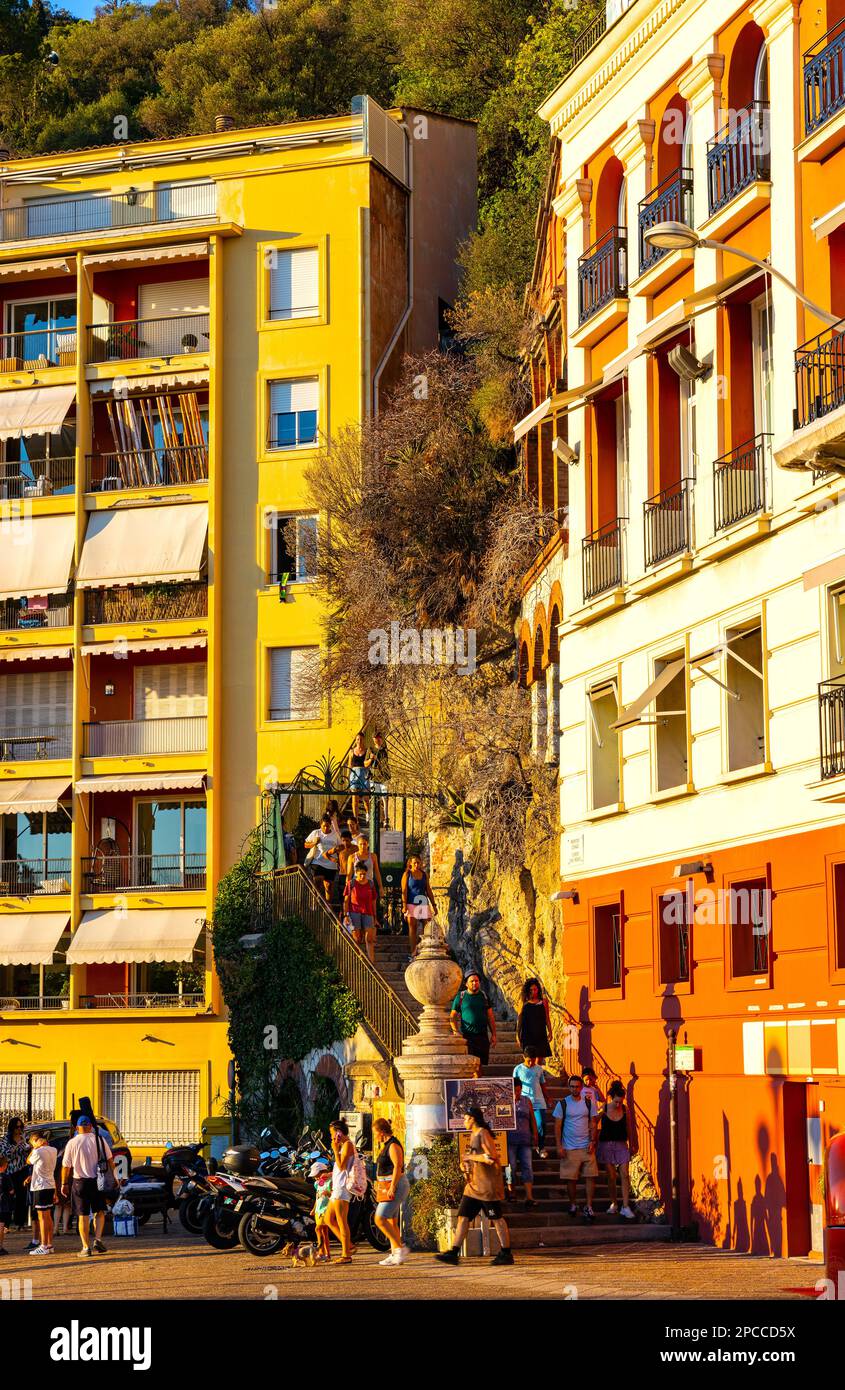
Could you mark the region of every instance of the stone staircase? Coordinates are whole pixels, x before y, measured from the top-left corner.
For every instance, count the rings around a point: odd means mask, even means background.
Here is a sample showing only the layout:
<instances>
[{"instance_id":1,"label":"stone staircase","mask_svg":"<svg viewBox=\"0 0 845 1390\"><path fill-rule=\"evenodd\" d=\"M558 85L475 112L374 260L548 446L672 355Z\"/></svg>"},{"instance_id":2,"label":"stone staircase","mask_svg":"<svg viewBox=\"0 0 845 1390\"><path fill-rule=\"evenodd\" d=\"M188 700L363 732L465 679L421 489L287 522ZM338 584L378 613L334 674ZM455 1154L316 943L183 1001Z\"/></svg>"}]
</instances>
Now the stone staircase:
<instances>
[{"instance_id":1,"label":"stone staircase","mask_svg":"<svg viewBox=\"0 0 845 1390\"><path fill-rule=\"evenodd\" d=\"M670 1239L668 1226L629 1221L606 1213L610 1200L606 1174L602 1171L597 1180L593 1205L597 1218L592 1224L579 1215L587 1196L583 1181L579 1182L577 1193L579 1216L570 1217L568 1190L559 1177L559 1161L555 1153L553 1123L550 1111L562 1097L565 1089L559 1077L546 1086L550 1106L546 1128L547 1159L534 1157L534 1186L535 1208L526 1208L521 1195L521 1183L516 1185L517 1200L507 1204L506 1213L514 1249L535 1249L547 1247L657 1241ZM376 945L376 967L394 992L418 1019L421 1007L407 989L403 975L408 964L408 938L403 935L378 934ZM497 1024L497 1045L481 1075L498 1076L511 1075L515 1066L522 1060L514 1021L498 1019Z\"/></svg>"}]
</instances>

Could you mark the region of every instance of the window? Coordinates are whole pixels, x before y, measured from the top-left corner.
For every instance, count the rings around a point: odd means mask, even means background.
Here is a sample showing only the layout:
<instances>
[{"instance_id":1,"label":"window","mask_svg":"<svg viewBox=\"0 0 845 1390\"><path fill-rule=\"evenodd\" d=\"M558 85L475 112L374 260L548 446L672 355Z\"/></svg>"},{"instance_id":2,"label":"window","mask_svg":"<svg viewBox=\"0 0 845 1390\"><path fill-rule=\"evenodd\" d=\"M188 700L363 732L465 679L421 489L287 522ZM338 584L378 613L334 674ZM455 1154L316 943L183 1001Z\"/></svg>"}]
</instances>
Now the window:
<instances>
[{"instance_id":1,"label":"window","mask_svg":"<svg viewBox=\"0 0 845 1390\"><path fill-rule=\"evenodd\" d=\"M772 392L773 388L773 360L772 345L773 329L771 300L768 295L762 295L751 304L753 380L754 394L754 434L771 433L773 416Z\"/></svg>"},{"instance_id":2,"label":"window","mask_svg":"<svg viewBox=\"0 0 845 1390\"><path fill-rule=\"evenodd\" d=\"M726 635L727 646L727 659L728 768L732 771L759 765L765 761L765 716L762 671L762 628L758 625L748 629L729 629Z\"/></svg>"},{"instance_id":3,"label":"window","mask_svg":"<svg viewBox=\"0 0 845 1390\"><path fill-rule=\"evenodd\" d=\"M68 892L70 888L71 862L71 829L70 806L61 806L55 812L11 813L0 816L0 881L0 893L26 896L45 891Z\"/></svg>"},{"instance_id":4,"label":"window","mask_svg":"<svg viewBox=\"0 0 845 1390\"><path fill-rule=\"evenodd\" d=\"M36 674L12 673L0 677L0 729L44 728L70 724L72 709L72 673L64 669Z\"/></svg>"},{"instance_id":5,"label":"window","mask_svg":"<svg viewBox=\"0 0 845 1390\"><path fill-rule=\"evenodd\" d=\"M103 1071L101 1078L101 1108L116 1124L128 1143L163 1147L169 1142L180 1144L196 1142L200 1126L200 1073L196 1070Z\"/></svg>"},{"instance_id":6,"label":"window","mask_svg":"<svg viewBox=\"0 0 845 1390\"><path fill-rule=\"evenodd\" d=\"M270 686L269 719L273 721L289 721L319 719L322 713L322 701L319 689L319 647L277 647L270 651Z\"/></svg>"},{"instance_id":7,"label":"window","mask_svg":"<svg viewBox=\"0 0 845 1390\"><path fill-rule=\"evenodd\" d=\"M596 990L617 988L621 985L622 975L622 921L621 904L617 902L599 905L594 909L593 922L594 940L595 986Z\"/></svg>"},{"instance_id":8,"label":"window","mask_svg":"<svg viewBox=\"0 0 845 1390\"><path fill-rule=\"evenodd\" d=\"M144 800L136 802L136 834L135 841L143 882L164 887L204 888L205 882L206 848L206 801Z\"/></svg>"},{"instance_id":9,"label":"window","mask_svg":"<svg viewBox=\"0 0 845 1390\"><path fill-rule=\"evenodd\" d=\"M655 700L656 783L658 792L686 785L688 781L688 762L687 755L688 723L686 685L686 668L684 663L664 688L658 691ZM671 664L684 660L683 653L679 652L655 662L655 679Z\"/></svg>"},{"instance_id":10,"label":"window","mask_svg":"<svg viewBox=\"0 0 845 1390\"><path fill-rule=\"evenodd\" d=\"M731 942L731 976L736 977L768 975L770 959L770 897L765 877L731 883L729 894Z\"/></svg>"},{"instance_id":11,"label":"window","mask_svg":"<svg viewBox=\"0 0 845 1390\"><path fill-rule=\"evenodd\" d=\"M839 971L845 970L845 861L834 865L832 870L833 890L833 906L834 926L833 943L835 958L835 969Z\"/></svg>"},{"instance_id":12,"label":"window","mask_svg":"<svg viewBox=\"0 0 845 1390\"><path fill-rule=\"evenodd\" d=\"M6 306L6 335L1 356L22 359L26 362L44 360L51 364L75 365L77 315L75 299L65 297L10 302Z\"/></svg>"},{"instance_id":13,"label":"window","mask_svg":"<svg viewBox=\"0 0 845 1390\"><path fill-rule=\"evenodd\" d=\"M186 663L173 663L136 667L135 682L134 716L136 720L144 720L192 716L203 716L207 714L207 667L204 662Z\"/></svg>"},{"instance_id":14,"label":"window","mask_svg":"<svg viewBox=\"0 0 845 1390\"><path fill-rule=\"evenodd\" d=\"M270 582L279 584L286 574L291 582L301 582L314 579L317 573L318 520L316 516L274 514L271 525Z\"/></svg>"},{"instance_id":15,"label":"window","mask_svg":"<svg viewBox=\"0 0 845 1390\"><path fill-rule=\"evenodd\" d=\"M614 686L608 682L588 692L587 698L588 720L590 726L591 758L592 808L596 809L618 803L620 798L618 734L611 726L618 717L618 704Z\"/></svg>"},{"instance_id":16,"label":"window","mask_svg":"<svg viewBox=\"0 0 845 1390\"><path fill-rule=\"evenodd\" d=\"M270 250L271 260L269 276L269 318L273 320L287 320L317 316L319 312L319 253L317 247L286 250Z\"/></svg>"},{"instance_id":17,"label":"window","mask_svg":"<svg viewBox=\"0 0 845 1390\"><path fill-rule=\"evenodd\" d=\"M658 912L659 982L663 985L689 982L690 977L690 940L691 900L687 891L679 890L659 895L657 900Z\"/></svg>"},{"instance_id":18,"label":"window","mask_svg":"<svg viewBox=\"0 0 845 1390\"><path fill-rule=\"evenodd\" d=\"M845 586L829 591L830 612L829 617L829 670L831 679L845 675Z\"/></svg>"},{"instance_id":19,"label":"window","mask_svg":"<svg viewBox=\"0 0 845 1390\"><path fill-rule=\"evenodd\" d=\"M318 436L319 383L316 378L304 378L270 383L270 422L268 446L271 450L300 447L316 444Z\"/></svg>"}]
</instances>

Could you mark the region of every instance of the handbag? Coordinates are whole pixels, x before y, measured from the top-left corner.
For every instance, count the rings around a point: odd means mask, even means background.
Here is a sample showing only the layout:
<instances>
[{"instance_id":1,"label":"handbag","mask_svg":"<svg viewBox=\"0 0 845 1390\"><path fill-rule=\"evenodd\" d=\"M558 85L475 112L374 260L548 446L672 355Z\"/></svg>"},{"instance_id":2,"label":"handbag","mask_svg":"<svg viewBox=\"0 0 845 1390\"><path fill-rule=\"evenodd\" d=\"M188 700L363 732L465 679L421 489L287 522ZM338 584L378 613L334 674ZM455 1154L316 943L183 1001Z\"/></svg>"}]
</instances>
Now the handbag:
<instances>
[{"instance_id":1,"label":"handbag","mask_svg":"<svg viewBox=\"0 0 845 1390\"><path fill-rule=\"evenodd\" d=\"M375 1194L377 1202L387 1202L392 1200L390 1189L392 1185L393 1179L389 1177L384 1179L383 1177L375 1179Z\"/></svg>"},{"instance_id":2,"label":"handbag","mask_svg":"<svg viewBox=\"0 0 845 1390\"><path fill-rule=\"evenodd\" d=\"M98 1128L95 1121L94 1129L95 1139L98 1156L96 1181L98 1191L105 1193L110 1193L118 1191L118 1184L105 1156Z\"/></svg>"}]
</instances>

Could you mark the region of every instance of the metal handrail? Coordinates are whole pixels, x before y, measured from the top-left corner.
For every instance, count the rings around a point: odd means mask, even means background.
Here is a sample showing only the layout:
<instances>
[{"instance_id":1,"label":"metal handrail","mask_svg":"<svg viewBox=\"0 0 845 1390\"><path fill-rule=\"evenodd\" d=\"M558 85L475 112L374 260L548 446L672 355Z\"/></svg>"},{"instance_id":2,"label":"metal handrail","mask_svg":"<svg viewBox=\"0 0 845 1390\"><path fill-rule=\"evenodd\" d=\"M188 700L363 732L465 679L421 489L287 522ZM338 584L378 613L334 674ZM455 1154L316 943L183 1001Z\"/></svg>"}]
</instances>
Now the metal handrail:
<instances>
[{"instance_id":1,"label":"metal handrail","mask_svg":"<svg viewBox=\"0 0 845 1390\"><path fill-rule=\"evenodd\" d=\"M75 456L70 455L38 459L10 460L0 463L0 500L25 499L53 495L57 493L73 491L75 479Z\"/></svg>"},{"instance_id":2,"label":"metal handrail","mask_svg":"<svg viewBox=\"0 0 845 1390\"><path fill-rule=\"evenodd\" d=\"M61 996L36 995L32 996L0 996L0 1011L28 1011L69 1009L70 1001L68 996Z\"/></svg>"},{"instance_id":3,"label":"metal handrail","mask_svg":"<svg viewBox=\"0 0 845 1390\"><path fill-rule=\"evenodd\" d=\"M0 728L0 762L20 762L70 758L72 751L72 727L69 723L56 725L31 725Z\"/></svg>"},{"instance_id":4,"label":"metal handrail","mask_svg":"<svg viewBox=\"0 0 845 1390\"><path fill-rule=\"evenodd\" d=\"M25 858L0 860L0 896L41 896L62 894L70 892L71 858L43 858Z\"/></svg>"},{"instance_id":5,"label":"metal handrail","mask_svg":"<svg viewBox=\"0 0 845 1390\"><path fill-rule=\"evenodd\" d=\"M207 717L203 715L188 715L150 719L102 721L83 723L83 757L126 756L156 754L205 752L207 742Z\"/></svg>"},{"instance_id":6,"label":"metal handrail","mask_svg":"<svg viewBox=\"0 0 845 1390\"><path fill-rule=\"evenodd\" d=\"M96 453L87 455L87 486L90 491L109 491L137 487L162 487L207 482L209 453L207 445L169 445L151 449L134 449L105 453Z\"/></svg>"},{"instance_id":7,"label":"metal handrail","mask_svg":"<svg viewBox=\"0 0 845 1390\"><path fill-rule=\"evenodd\" d=\"M820 779L825 780L845 774L845 675L818 683L820 738Z\"/></svg>"},{"instance_id":8,"label":"metal handrail","mask_svg":"<svg viewBox=\"0 0 845 1390\"><path fill-rule=\"evenodd\" d=\"M766 466L772 439L772 434L762 432L732 450L714 463L714 529L720 531L764 510L766 499Z\"/></svg>"},{"instance_id":9,"label":"metal handrail","mask_svg":"<svg viewBox=\"0 0 845 1390\"><path fill-rule=\"evenodd\" d=\"M837 323L823 330L813 338L798 347L795 353L796 403L793 426L796 430L823 417L845 404L845 317Z\"/></svg>"},{"instance_id":10,"label":"metal handrail","mask_svg":"<svg viewBox=\"0 0 845 1390\"><path fill-rule=\"evenodd\" d=\"M140 891L153 888L159 891L200 891L206 887L206 852L191 852L171 854L137 853L107 856L102 854L82 858L83 881L87 892Z\"/></svg>"},{"instance_id":11,"label":"metal handrail","mask_svg":"<svg viewBox=\"0 0 845 1390\"><path fill-rule=\"evenodd\" d=\"M200 993L112 993L96 995L80 995L79 1006L84 1009L178 1008L197 1008L203 1005L205 996Z\"/></svg>"},{"instance_id":12,"label":"metal handrail","mask_svg":"<svg viewBox=\"0 0 845 1390\"><path fill-rule=\"evenodd\" d=\"M625 228L613 226L578 259L579 326L614 299L624 297L627 293L627 233Z\"/></svg>"},{"instance_id":13,"label":"metal handrail","mask_svg":"<svg viewBox=\"0 0 845 1390\"><path fill-rule=\"evenodd\" d=\"M193 184L180 184L177 189L166 186L145 190L130 189L121 194L108 193L40 200L5 209L0 214L0 240L5 242L81 235L102 230L123 229L159 223L194 221L216 221L216 185L204 181Z\"/></svg>"},{"instance_id":14,"label":"metal handrail","mask_svg":"<svg viewBox=\"0 0 845 1390\"><path fill-rule=\"evenodd\" d=\"M639 258L639 270L641 274L668 253L668 248L653 246L645 240L645 232L662 221L679 221L693 227L693 169L682 167L672 171L641 200L638 206Z\"/></svg>"},{"instance_id":15,"label":"metal handrail","mask_svg":"<svg viewBox=\"0 0 845 1390\"><path fill-rule=\"evenodd\" d=\"M708 141L706 154L708 191L708 211L711 216L728 204L743 190L757 180L769 180L771 176L771 152L769 103L765 101L754 101L740 111L732 114L731 118L717 134Z\"/></svg>"},{"instance_id":16,"label":"metal handrail","mask_svg":"<svg viewBox=\"0 0 845 1390\"><path fill-rule=\"evenodd\" d=\"M412 1014L370 962L366 954L343 929L325 901L319 894L300 865L258 875L258 916L265 928L273 921L300 920L308 927L318 945L333 961L343 982L359 1001L366 1025L390 1061L399 1055L405 1040L419 1032L417 1023Z\"/></svg>"},{"instance_id":17,"label":"metal handrail","mask_svg":"<svg viewBox=\"0 0 845 1390\"><path fill-rule=\"evenodd\" d=\"M673 556L687 552L692 544L692 512L691 505L693 480L685 478L647 499L644 504L644 537L645 565L649 567Z\"/></svg>"},{"instance_id":18,"label":"metal handrail","mask_svg":"<svg viewBox=\"0 0 845 1390\"><path fill-rule=\"evenodd\" d=\"M807 137L823 125L845 105L845 16L803 54L804 103L805 107L805 133Z\"/></svg>"},{"instance_id":19,"label":"metal handrail","mask_svg":"<svg viewBox=\"0 0 845 1390\"><path fill-rule=\"evenodd\" d=\"M210 315L204 311L149 319L121 320L87 326L88 359L91 363L112 360L133 360L146 358L207 353L209 349L209 333Z\"/></svg>"},{"instance_id":20,"label":"metal handrail","mask_svg":"<svg viewBox=\"0 0 845 1390\"><path fill-rule=\"evenodd\" d=\"M584 537L582 544L582 594L585 601L622 584L622 529L625 518L617 518Z\"/></svg>"},{"instance_id":21,"label":"metal handrail","mask_svg":"<svg viewBox=\"0 0 845 1390\"><path fill-rule=\"evenodd\" d=\"M43 597L39 602L39 606L31 607L33 599L27 596L0 601L0 631L22 631L59 628L72 625L73 619L73 590L68 590L64 595L48 595L46 606L43 606Z\"/></svg>"},{"instance_id":22,"label":"metal handrail","mask_svg":"<svg viewBox=\"0 0 845 1390\"><path fill-rule=\"evenodd\" d=\"M67 327L44 327L15 330L0 335L0 370L5 372L33 366L41 368L56 365L70 367L76 366L77 331L75 326ZM9 360L19 363L19 367L7 365Z\"/></svg>"}]
</instances>

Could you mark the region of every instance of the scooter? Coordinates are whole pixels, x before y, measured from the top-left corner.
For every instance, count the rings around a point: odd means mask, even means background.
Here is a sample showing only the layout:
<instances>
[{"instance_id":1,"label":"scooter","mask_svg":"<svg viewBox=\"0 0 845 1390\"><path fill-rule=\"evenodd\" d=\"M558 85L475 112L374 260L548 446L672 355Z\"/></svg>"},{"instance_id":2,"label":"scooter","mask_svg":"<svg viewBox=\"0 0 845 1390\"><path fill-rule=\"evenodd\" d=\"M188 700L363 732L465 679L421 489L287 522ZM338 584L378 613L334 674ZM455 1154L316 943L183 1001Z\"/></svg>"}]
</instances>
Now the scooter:
<instances>
[{"instance_id":1,"label":"scooter","mask_svg":"<svg viewBox=\"0 0 845 1390\"><path fill-rule=\"evenodd\" d=\"M242 1246L258 1258L273 1255L290 1242L313 1241L316 1234L316 1226L311 1212L314 1204L314 1190L312 1184L307 1184L307 1195L300 1190L286 1189L269 1190L270 1184L262 1189L255 1184L255 1180L245 1179L245 1190L235 1204L235 1216L241 1213L238 1228L238 1238ZM380 1252L387 1252L390 1243L375 1223L375 1202L373 1186L370 1181L364 1196L349 1202L348 1219L352 1240L366 1239L373 1248Z\"/></svg>"},{"instance_id":2,"label":"scooter","mask_svg":"<svg viewBox=\"0 0 845 1390\"><path fill-rule=\"evenodd\" d=\"M207 1166L201 1152L203 1144L166 1147L159 1164L149 1163L133 1168L127 1181L122 1187L121 1194L132 1202L139 1224L143 1224L155 1213L161 1214L167 1224L167 1211L177 1208L183 1184L197 1178L204 1179L207 1175Z\"/></svg>"}]
</instances>

